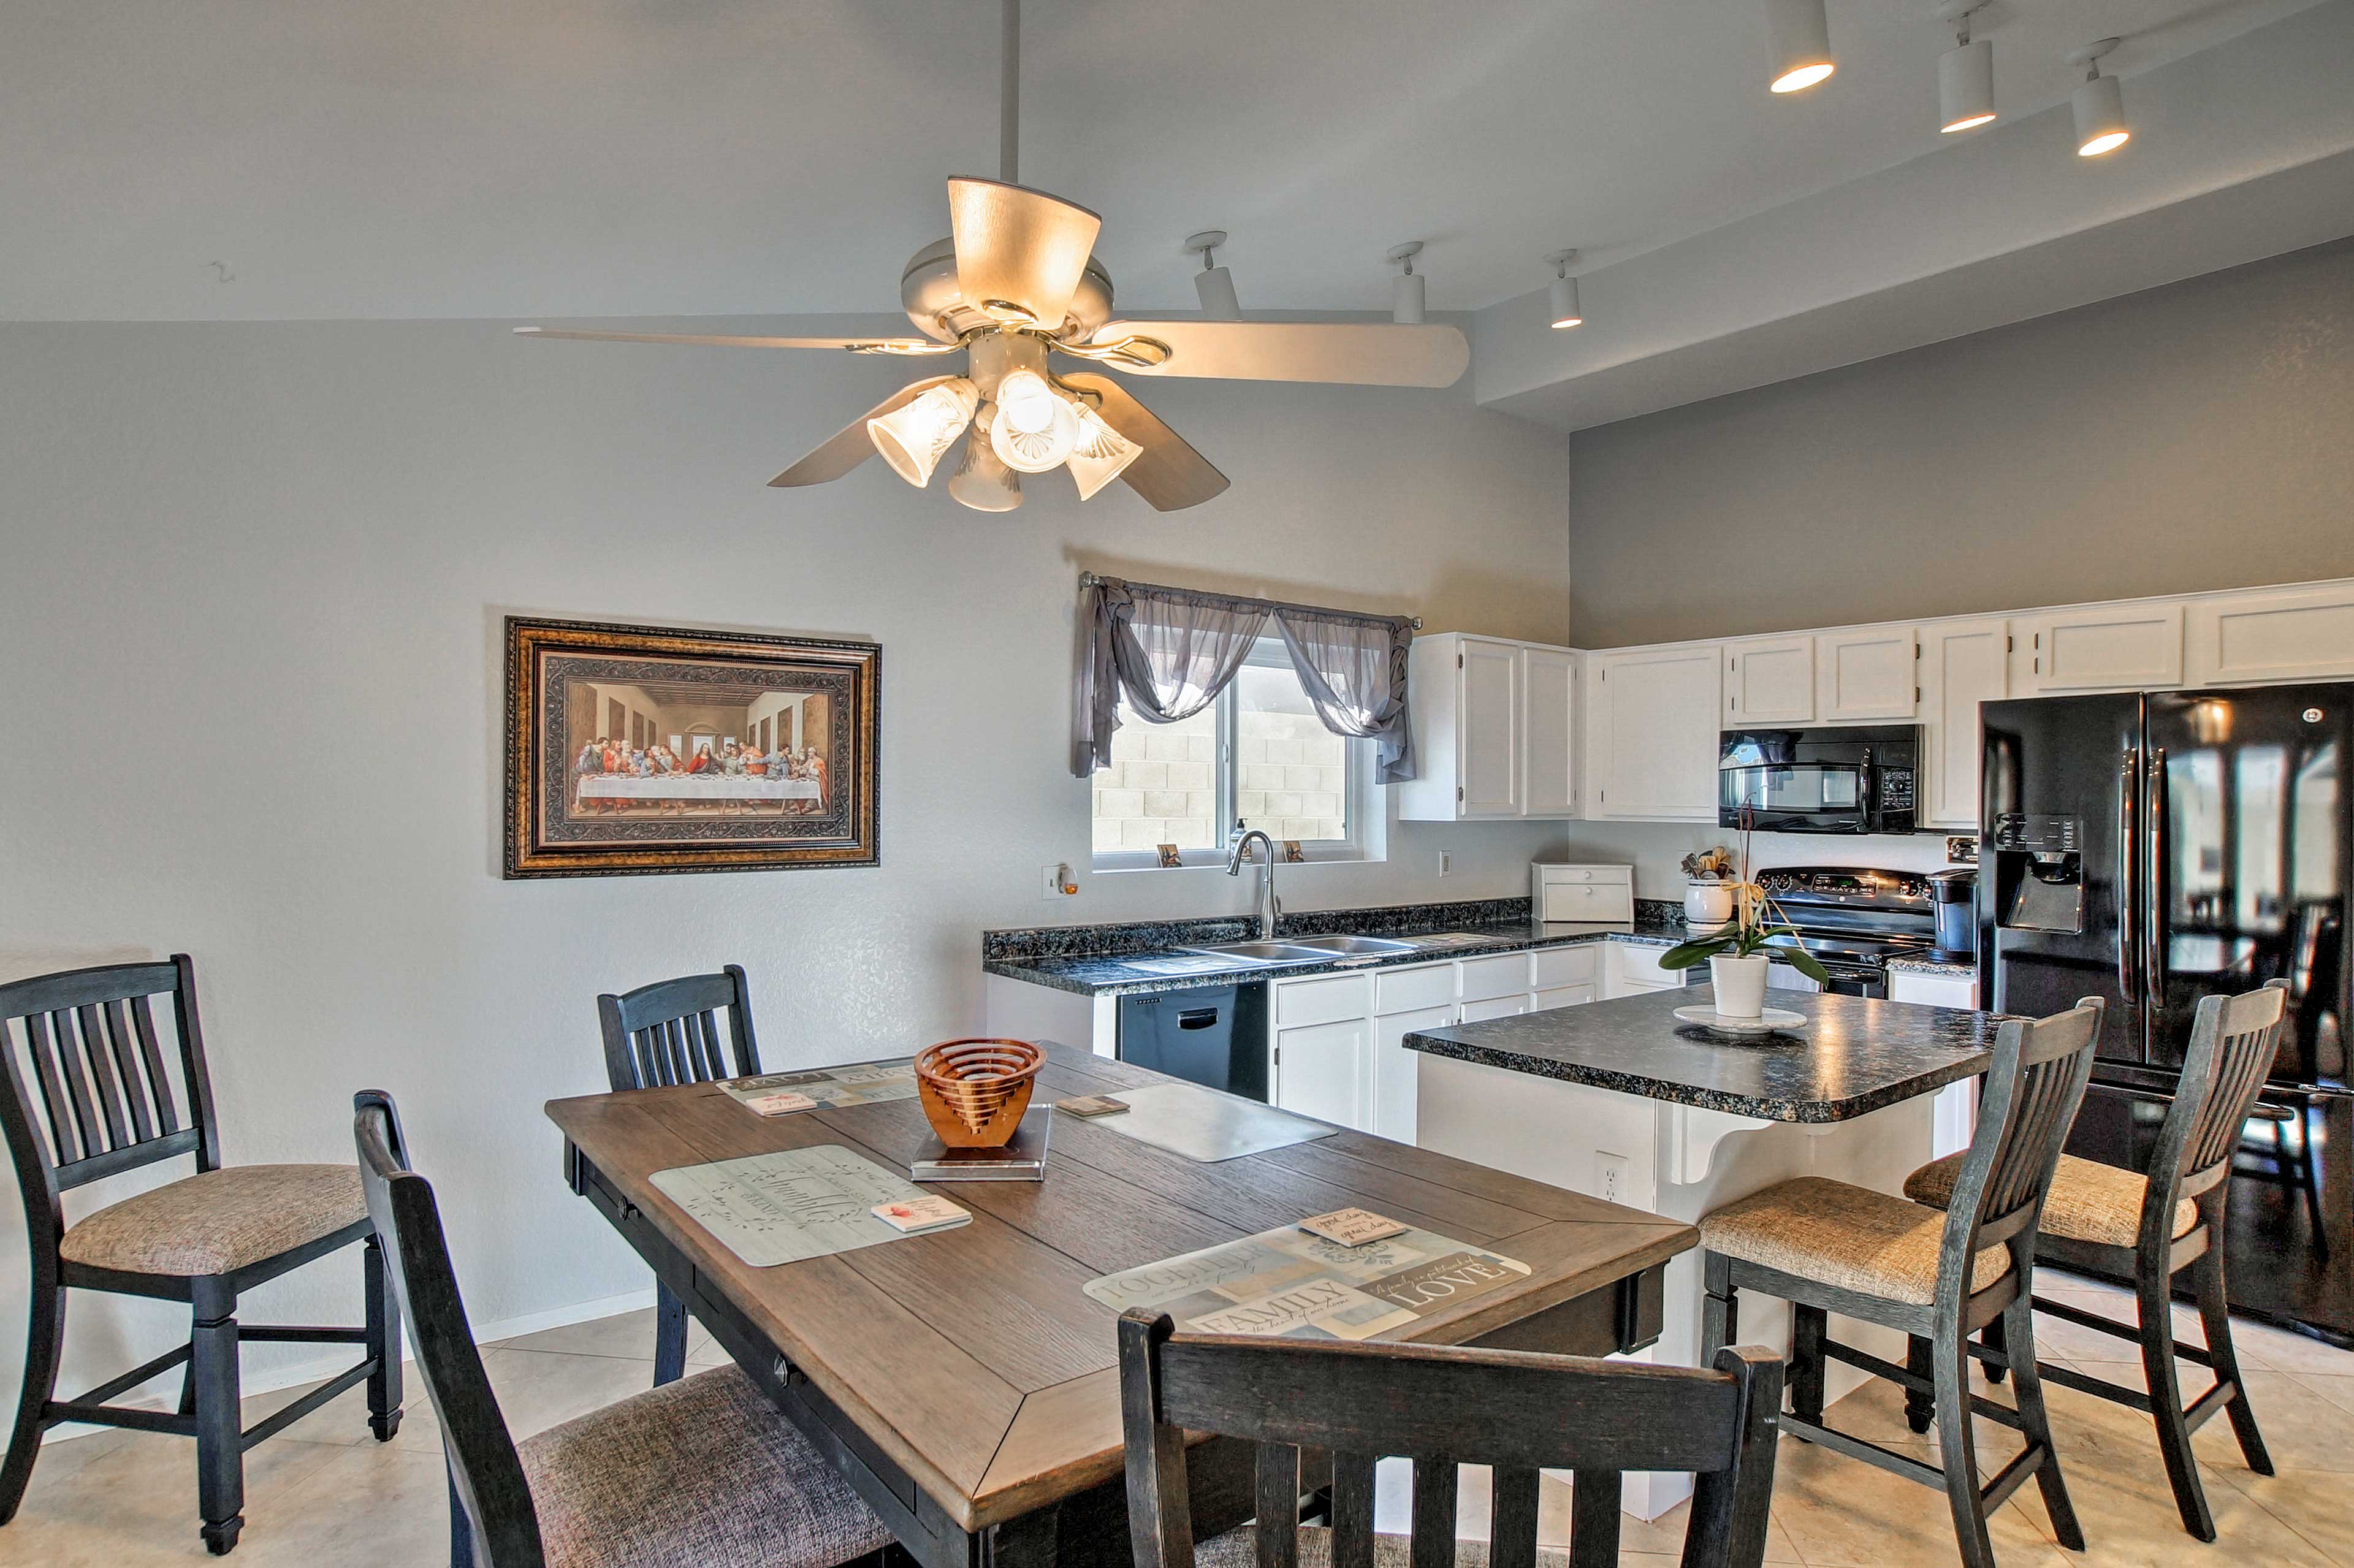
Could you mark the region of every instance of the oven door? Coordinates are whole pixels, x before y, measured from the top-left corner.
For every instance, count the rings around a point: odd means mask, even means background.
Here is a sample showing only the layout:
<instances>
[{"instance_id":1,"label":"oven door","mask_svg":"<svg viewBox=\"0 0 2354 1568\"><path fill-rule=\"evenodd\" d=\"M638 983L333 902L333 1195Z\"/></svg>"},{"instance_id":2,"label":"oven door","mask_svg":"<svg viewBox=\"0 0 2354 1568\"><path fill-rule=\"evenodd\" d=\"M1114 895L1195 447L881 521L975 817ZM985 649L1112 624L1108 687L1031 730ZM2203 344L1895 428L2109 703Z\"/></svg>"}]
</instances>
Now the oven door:
<instances>
[{"instance_id":1,"label":"oven door","mask_svg":"<svg viewBox=\"0 0 2354 1568\"><path fill-rule=\"evenodd\" d=\"M1815 992L1829 991L1833 993L1885 1000L1886 987L1884 971L1874 966L1846 964L1819 959L1831 982L1827 986L1812 980L1784 961L1769 962L1767 980L1768 988Z\"/></svg>"},{"instance_id":2,"label":"oven door","mask_svg":"<svg viewBox=\"0 0 2354 1568\"><path fill-rule=\"evenodd\" d=\"M1751 763L1720 768L1719 825L1766 832L1861 834L1869 832L1872 768L1868 762L1797 761Z\"/></svg>"}]
</instances>

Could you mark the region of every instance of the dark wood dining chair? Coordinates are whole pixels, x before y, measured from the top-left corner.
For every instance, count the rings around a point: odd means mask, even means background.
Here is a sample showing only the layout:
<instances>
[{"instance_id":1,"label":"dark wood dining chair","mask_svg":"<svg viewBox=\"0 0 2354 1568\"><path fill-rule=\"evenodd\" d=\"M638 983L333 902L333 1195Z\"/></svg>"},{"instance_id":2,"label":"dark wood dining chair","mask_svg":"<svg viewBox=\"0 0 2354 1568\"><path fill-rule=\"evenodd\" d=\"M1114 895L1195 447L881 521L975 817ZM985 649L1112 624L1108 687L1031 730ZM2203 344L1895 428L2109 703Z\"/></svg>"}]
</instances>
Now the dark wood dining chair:
<instances>
[{"instance_id":1,"label":"dark wood dining chair","mask_svg":"<svg viewBox=\"0 0 2354 1568\"><path fill-rule=\"evenodd\" d=\"M354 1133L366 1205L387 1245L391 1285L417 1352L417 1372L440 1418L450 1479L452 1568L828 1568L882 1554L893 1538L839 1473L736 1365L714 1369L617 1403L516 1444L504 1420L468 1321L431 1184L411 1171L396 1104L383 1090L355 1095Z\"/></svg>"},{"instance_id":2,"label":"dark wood dining chair","mask_svg":"<svg viewBox=\"0 0 2354 1568\"><path fill-rule=\"evenodd\" d=\"M1458 1465L1493 1466L1488 1568L1532 1568L1537 1562L1540 1468L1574 1470L1569 1568L1617 1563L1622 1471L1692 1471L1697 1482L1681 1560L1686 1568L1752 1568L1764 1561L1784 1375L1779 1356L1755 1346L1718 1351L1710 1369L1676 1368L1501 1350L1181 1334L1166 1316L1140 1308L1124 1313L1118 1326L1129 1512L1135 1568L1456 1568ZM1257 1522L1196 1543L1188 1504L1187 1430L1255 1441ZM1375 1535L1373 1526L1375 1461L1393 1456L1413 1459L1411 1538ZM1331 1456L1330 1527L1299 1527L1302 1448Z\"/></svg>"},{"instance_id":3,"label":"dark wood dining chair","mask_svg":"<svg viewBox=\"0 0 2354 1568\"><path fill-rule=\"evenodd\" d=\"M0 1118L21 1198L31 1255L28 1353L5 1462L0 1462L0 1525L15 1517L47 1428L69 1420L189 1436L196 1440L202 1540L216 1555L232 1551L243 1524L243 1453L365 1380L371 1428L380 1442L395 1436L401 1413L398 1327L355 1170L350 1165L223 1165L189 957L78 969L0 984ZM190 1341L68 1401L55 1399L68 1289L93 1290L188 1303L193 1316ZM262 1283L356 1242L364 1245L365 1328L243 1325L235 1315L239 1296ZM247 1429L241 1423L239 1347L243 1342L349 1343L366 1346L362 1361ZM193 1157L195 1172L65 1224L61 1194L84 1183L184 1156ZM186 1368L176 1413L111 1405L106 1402L177 1366ZM154 1017L156 998L168 998L175 1048L166 1054Z\"/></svg>"},{"instance_id":4,"label":"dark wood dining chair","mask_svg":"<svg viewBox=\"0 0 2354 1568\"><path fill-rule=\"evenodd\" d=\"M2069 1012L2039 1021L2011 1019L2001 1024L1981 1096L1978 1130L1958 1163L1951 1204L1944 1209L1821 1177L1802 1177L1773 1186L1702 1218L1704 1355L1737 1335L1737 1291L1754 1288L1792 1303L1791 1413L1783 1421L1787 1432L1946 1493L1965 1568L1994 1568L1986 1519L2032 1475L2061 1546L2082 1552L2084 1541L2061 1475L2032 1349L2031 1275L2037 1223L2065 1139L2084 1094L2104 1012L2100 998L2089 998ZM1909 1415L1935 1409L1943 1467L1825 1425L1827 1361L1838 1361L1905 1387ZM2016 1356L2016 1409L1972 1393L1967 1371L1971 1336L1999 1319ZM1908 1364L1903 1367L1829 1338L1829 1311L1907 1333ZM2015 1429L2026 1439L2020 1452L1981 1487L1974 1444L1973 1414Z\"/></svg>"},{"instance_id":5,"label":"dark wood dining chair","mask_svg":"<svg viewBox=\"0 0 2354 1568\"><path fill-rule=\"evenodd\" d=\"M2274 1474L2235 1358L2224 1276L2229 1181L2244 1125L2273 1067L2285 1011L2286 982L2276 980L2246 995L2205 997L2200 1002L2178 1092L2161 1125L2147 1176L2062 1155L2038 1226L2036 1255L2135 1280L2138 1321L2126 1324L2053 1299L2031 1298L2032 1309L2099 1332L2138 1341L2146 1387L2136 1391L2064 1366L2040 1367L2042 1380L2127 1405L2151 1416L2183 1526L2201 1542L2217 1538L2191 1447L2191 1435L2219 1410L2227 1412L2248 1467L2261 1475ZM1916 1170L1904 1186L1909 1197L1940 1208L1949 1205L1962 1173L1957 1156ZM2171 1302L2174 1277L2190 1267L2207 1346L2179 1344L2173 1337ZM2177 1358L2212 1369L2214 1384L2185 1408L2176 1372ZM1998 1374L2023 1351L2007 1338L1978 1352Z\"/></svg>"},{"instance_id":6,"label":"dark wood dining chair","mask_svg":"<svg viewBox=\"0 0 2354 1568\"><path fill-rule=\"evenodd\" d=\"M686 976L655 982L621 994L600 993L598 1007L610 1087L615 1092L755 1075L761 1072L745 970L733 963L717 973ZM667 1284L657 1278L654 1385L676 1381L684 1372L688 1329L685 1306ZM727 1019L727 1052L723 1051L717 1016L724 1012Z\"/></svg>"}]
</instances>

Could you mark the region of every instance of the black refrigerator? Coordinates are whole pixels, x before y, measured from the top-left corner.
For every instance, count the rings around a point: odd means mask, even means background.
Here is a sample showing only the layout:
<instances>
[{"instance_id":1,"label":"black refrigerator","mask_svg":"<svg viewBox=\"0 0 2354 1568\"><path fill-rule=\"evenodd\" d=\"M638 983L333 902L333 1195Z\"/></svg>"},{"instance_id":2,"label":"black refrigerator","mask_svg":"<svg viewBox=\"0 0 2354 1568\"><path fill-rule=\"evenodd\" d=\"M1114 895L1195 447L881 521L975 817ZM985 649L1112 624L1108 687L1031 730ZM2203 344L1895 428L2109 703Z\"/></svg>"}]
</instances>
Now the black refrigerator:
<instances>
[{"instance_id":1,"label":"black refrigerator","mask_svg":"<svg viewBox=\"0 0 2354 1568\"><path fill-rule=\"evenodd\" d=\"M2291 999L2274 1071L2234 1157L2226 1277L2234 1308L2354 1343L2354 1092L2349 1092L2347 891L2354 883L2354 823L2345 776L2354 733L2354 683L2188 693L2168 692L2003 702L1983 706L1978 967L1981 1006L2040 1017L2098 993L2109 1003L2092 1086L2068 1146L2070 1153L2127 1168L2145 1168L2178 1079L2199 999L2286 979Z\"/></svg>"}]
</instances>

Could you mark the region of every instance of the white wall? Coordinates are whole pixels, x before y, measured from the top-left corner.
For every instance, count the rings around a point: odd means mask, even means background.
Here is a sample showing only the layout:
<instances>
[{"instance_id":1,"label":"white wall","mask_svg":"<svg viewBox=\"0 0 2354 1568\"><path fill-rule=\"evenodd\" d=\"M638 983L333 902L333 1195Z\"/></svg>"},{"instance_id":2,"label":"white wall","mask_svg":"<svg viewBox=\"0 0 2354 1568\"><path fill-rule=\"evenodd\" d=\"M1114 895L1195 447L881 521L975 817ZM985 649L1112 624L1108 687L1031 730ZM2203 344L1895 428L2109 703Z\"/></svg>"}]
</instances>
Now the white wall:
<instances>
[{"instance_id":1,"label":"white wall","mask_svg":"<svg viewBox=\"0 0 2354 1568\"><path fill-rule=\"evenodd\" d=\"M907 489L879 462L820 491L775 492L764 481L910 373L844 356L518 342L496 323L0 326L0 662L19 698L0 830L0 977L186 948L196 958L228 1152L235 1161L348 1159L350 1092L376 1085L399 1096L419 1160L443 1185L468 1303L478 1322L513 1319L645 1287L636 1261L563 1185L543 1099L602 1088L592 996L734 959L750 969L767 1055L779 1067L902 1053L982 1022L978 931L985 927L1243 911L1252 883L1201 871L1081 876L1082 895L1049 906L1036 892L1042 864L1088 860L1088 786L1066 772L1076 576L1086 567L1427 616L1431 625L1562 641L1567 630L1566 443L1449 393L1153 382L1140 395L1235 480L1207 506L1161 518L1119 485L1082 508L1058 476L1019 513L987 516ZM498 878L502 616L515 612L872 638L883 644L880 868L514 883ZM1557 828L1397 824L1386 863L1287 869L1292 907L1522 894L1531 855L1563 848ZM71 1392L166 1344L174 1315L76 1299L69 1321ZM271 1288L253 1316L356 1320L355 1258ZM0 1245L0 1398L12 1409L25 1286L13 1212ZM95 713L122 716L119 734L80 727Z\"/></svg>"}]
</instances>

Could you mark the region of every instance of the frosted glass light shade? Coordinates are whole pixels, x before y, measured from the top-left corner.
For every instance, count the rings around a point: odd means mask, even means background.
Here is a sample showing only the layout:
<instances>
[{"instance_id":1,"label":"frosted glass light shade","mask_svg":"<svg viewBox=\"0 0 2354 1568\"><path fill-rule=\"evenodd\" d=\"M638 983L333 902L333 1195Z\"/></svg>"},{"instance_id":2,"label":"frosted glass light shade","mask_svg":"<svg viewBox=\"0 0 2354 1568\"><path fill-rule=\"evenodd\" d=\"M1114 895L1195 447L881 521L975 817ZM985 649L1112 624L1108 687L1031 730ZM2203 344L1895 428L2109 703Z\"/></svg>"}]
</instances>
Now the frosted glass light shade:
<instances>
[{"instance_id":1,"label":"frosted glass light shade","mask_svg":"<svg viewBox=\"0 0 2354 1568\"><path fill-rule=\"evenodd\" d=\"M1580 325L1584 320L1579 302L1578 283L1575 278L1556 277L1548 283L1550 325L1556 329L1568 329Z\"/></svg>"},{"instance_id":2,"label":"frosted glass light shade","mask_svg":"<svg viewBox=\"0 0 2354 1568\"><path fill-rule=\"evenodd\" d=\"M1239 320L1241 314L1237 296L1230 270L1224 265L1198 270L1194 279L1202 312L1206 318L1216 320Z\"/></svg>"},{"instance_id":3,"label":"frosted glass light shade","mask_svg":"<svg viewBox=\"0 0 2354 1568\"><path fill-rule=\"evenodd\" d=\"M980 402L979 389L970 379L960 377L930 388L893 413L867 421L868 433L878 452L899 476L918 488L926 487L940 458L971 420Z\"/></svg>"},{"instance_id":4,"label":"frosted glass light shade","mask_svg":"<svg viewBox=\"0 0 2354 1568\"><path fill-rule=\"evenodd\" d=\"M2098 76L2079 84L2072 94L2071 104L2080 156L2095 156L2115 150L2131 138L2123 111L2121 83L2115 76Z\"/></svg>"},{"instance_id":5,"label":"frosted glass light shade","mask_svg":"<svg viewBox=\"0 0 2354 1568\"><path fill-rule=\"evenodd\" d=\"M949 495L965 506L986 512L1008 512L1020 506L1023 501L1019 476L998 458L986 434L994 408L984 404L978 422L968 437L962 460L948 482Z\"/></svg>"},{"instance_id":6,"label":"frosted glass light shade","mask_svg":"<svg viewBox=\"0 0 2354 1568\"><path fill-rule=\"evenodd\" d=\"M1081 408L1077 413L1080 433L1078 442L1066 461L1082 501L1089 500L1141 454L1142 449L1112 428L1095 409Z\"/></svg>"},{"instance_id":7,"label":"frosted glass light shade","mask_svg":"<svg viewBox=\"0 0 2354 1568\"><path fill-rule=\"evenodd\" d=\"M1830 49L1825 0L1766 0L1771 58L1770 90L1785 94L1814 86L1834 73L1835 64Z\"/></svg>"},{"instance_id":8,"label":"frosted glass light shade","mask_svg":"<svg viewBox=\"0 0 2354 1568\"><path fill-rule=\"evenodd\" d=\"M995 416L989 426L988 440L998 459L1018 472L1044 473L1068 460L1079 439L1078 413L1072 404L1052 389L1042 376L1027 368L1009 372L998 385Z\"/></svg>"},{"instance_id":9,"label":"frosted glass light shade","mask_svg":"<svg viewBox=\"0 0 2354 1568\"><path fill-rule=\"evenodd\" d=\"M1403 324L1421 324L1425 319L1425 279L1421 274L1405 273L1393 278L1393 316L1395 323Z\"/></svg>"},{"instance_id":10,"label":"frosted glass light shade","mask_svg":"<svg viewBox=\"0 0 2354 1568\"><path fill-rule=\"evenodd\" d=\"M1937 60L1941 132L1953 133L1985 125L1997 118L1993 90L1992 39L1978 39L1945 50Z\"/></svg>"}]
</instances>

